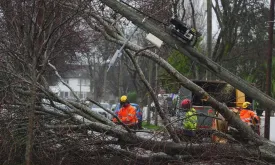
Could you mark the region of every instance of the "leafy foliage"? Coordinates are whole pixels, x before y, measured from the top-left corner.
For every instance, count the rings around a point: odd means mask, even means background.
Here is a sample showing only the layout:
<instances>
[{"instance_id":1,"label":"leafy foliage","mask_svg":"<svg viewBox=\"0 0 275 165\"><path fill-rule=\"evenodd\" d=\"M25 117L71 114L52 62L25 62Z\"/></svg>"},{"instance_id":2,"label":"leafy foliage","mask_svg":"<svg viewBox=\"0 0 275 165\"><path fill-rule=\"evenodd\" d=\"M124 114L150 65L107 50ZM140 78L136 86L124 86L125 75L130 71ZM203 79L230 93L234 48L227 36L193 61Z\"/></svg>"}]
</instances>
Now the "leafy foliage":
<instances>
[{"instance_id":1,"label":"leafy foliage","mask_svg":"<svg viewBox=\"0 0 275 165\"><path fill-rule=\"evenodd\" d=\"M200 66L198 66L186 56L183 54L176 50L172 50L172 51L167 59L167 62L183 75L188 78L191 79L198 79L198 77L196 77L196 72L202 74L197 76L202 77L203 77L204 71L205 70L202 70ZM170 92L177 92L179 87L179 85L177 81L172 77L164 71L161 71L160 74L162 84L167 91ZM200 37L197 42L195 46L196 49L201 52L202 50L203 52L201 44L203 39L204 38Z\"/></svg>"},{"instance_id":2,"label":"leafy foliage","mask_svg":"<svg viewBox=\"0 0 275 165\"><path fill-rule=\"evenodd\" d=\"M128 98L129 101L135 103L137 102L137 93L134 91L132 91L127 94Z\"/></svg>"},{"instance_id":3,"label":"leafy foliage","mask_svg":"<svg viewBox=\"0 0 275 165\"><path fill-rule=\"evenodd\" d=\"M191 77L192 73L190 68L192 67L192 63L187 57L183 55L179 52L175 50L173 50L170 56L169 56L167 60L174 68L187 77ZM161 82L163 86L168 92L177 91L179 86L176 80L164 71L162 70L161 69L160 74Z\"/></svg>"}]
</instances>

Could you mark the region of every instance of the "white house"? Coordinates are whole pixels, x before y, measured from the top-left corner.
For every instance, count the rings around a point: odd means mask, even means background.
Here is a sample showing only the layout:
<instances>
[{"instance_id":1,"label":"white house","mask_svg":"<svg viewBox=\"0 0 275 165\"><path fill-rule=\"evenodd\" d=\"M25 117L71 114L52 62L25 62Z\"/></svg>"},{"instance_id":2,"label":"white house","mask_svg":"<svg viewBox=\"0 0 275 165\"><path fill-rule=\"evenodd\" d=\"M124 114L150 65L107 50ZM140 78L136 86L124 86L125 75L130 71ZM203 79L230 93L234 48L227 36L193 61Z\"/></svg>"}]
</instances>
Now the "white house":
<instances>
[{"instance_id":1,"label":"white house","mask_svg":"<svg viewBox=\"0 0 275 165\"><path fill-rule=\"evenodd\" d=\"M90 96L90 80L88 75L87 70L80 67L73 70L69 71L63 75L62 74L63 80L71 87L74 92L80 99L84 99L88 96ZM60 81L54 86L50 86L50 88L53 92L58 93L59 96L63 98L70 99L75 99L71 90Z\"/></svg>"}]
</instances>

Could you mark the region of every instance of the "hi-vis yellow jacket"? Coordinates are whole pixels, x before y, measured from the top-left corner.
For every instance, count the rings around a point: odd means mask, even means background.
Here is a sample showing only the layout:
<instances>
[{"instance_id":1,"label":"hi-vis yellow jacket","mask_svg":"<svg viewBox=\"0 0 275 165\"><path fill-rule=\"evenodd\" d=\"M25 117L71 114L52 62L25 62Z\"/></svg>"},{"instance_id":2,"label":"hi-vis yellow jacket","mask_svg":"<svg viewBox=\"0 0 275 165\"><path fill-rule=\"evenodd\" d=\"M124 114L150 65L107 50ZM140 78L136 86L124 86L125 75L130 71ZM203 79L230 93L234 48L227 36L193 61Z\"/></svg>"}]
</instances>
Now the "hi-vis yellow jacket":
<instances>
[{"instance_id":1,"label":"hi-vis yellow jacket","mask_svg":"<svg viewBox=\"0 0 275 165\"><path fill-rule=\"evenodd\" d=\"M196 113L196 110L193 108L192 108L187 112L186 112L185 116L185 120L183 121L183 125L185 129L193 130L197 129L197 125L198 121Z\"/></svg>"}]
</instances>

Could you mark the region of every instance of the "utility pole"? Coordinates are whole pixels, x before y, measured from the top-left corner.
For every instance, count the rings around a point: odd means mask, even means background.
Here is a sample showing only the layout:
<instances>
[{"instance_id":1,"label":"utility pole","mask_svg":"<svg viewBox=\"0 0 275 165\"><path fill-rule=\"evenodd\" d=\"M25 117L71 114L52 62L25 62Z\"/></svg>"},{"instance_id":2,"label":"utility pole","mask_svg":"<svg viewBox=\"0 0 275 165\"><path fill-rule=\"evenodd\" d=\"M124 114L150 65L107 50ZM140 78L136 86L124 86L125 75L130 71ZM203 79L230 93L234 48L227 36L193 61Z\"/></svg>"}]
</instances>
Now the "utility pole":
<instances>
[{"instance_id":1,"label":"utility pole","mask_svg":"<svg viewBox=\"0 0 275 165\"><path fill-rule=\"evenodd\" d=\"M266 94L270 96L271 94L271 77L272 65L272 61L273 37L274 16L274 0L271 0L270 3L269 20L268 34L269 36L268 45L267 62L266 82ZM271 138L270 137L270 117L271 109L269 108L268 107L265 111L265 124L264 137L267 139Z\"/></svg>"},{"instance_id":2,"label":"utility pole","mask_svg":"<svg viewBox=\"0 0 275 165\"><path fill-rule=\"evenodd\" d=\"M212 0L207 0L207 52L208 52L207 54L210 59L212 59ZM206 71L206 81L208 78L211 79L211 73L208 71Z\"/></svg>"},{"instance_id":3,"label":"utility pole","mask_svg":"<svg viewBox=\"0 0 275 165\"><path fill-rule=\"evenodd\" d=\"M148 93L147 102L147 124L150 124L151 122L151 98L149 97L151 97ZM152 70L152 61L149 61L149 68L148 79L150 86L151 84Z\"/></svg>"}]
</instances>

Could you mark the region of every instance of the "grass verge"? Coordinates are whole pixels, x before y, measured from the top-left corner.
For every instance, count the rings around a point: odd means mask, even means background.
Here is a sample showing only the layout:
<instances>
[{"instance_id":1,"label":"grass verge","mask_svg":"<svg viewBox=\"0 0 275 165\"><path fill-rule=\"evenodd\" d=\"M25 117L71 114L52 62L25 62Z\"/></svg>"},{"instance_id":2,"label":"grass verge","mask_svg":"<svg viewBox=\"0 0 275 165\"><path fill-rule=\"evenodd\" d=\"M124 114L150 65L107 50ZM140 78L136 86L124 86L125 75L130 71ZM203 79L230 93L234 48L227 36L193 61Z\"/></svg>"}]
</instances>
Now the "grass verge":
<instances>
[{"instance_id":1,"label":"grass verge","mask_svg":"<svg viewBox=\"0 0 275 165\"><path fill-rule=\"evenodd\" d=\"M146 123L148 122L142 122L142 124L143 128L151 130L162 130L165 129L161 126L158 126L151 124Z\"/></svg>"}]
</instances>

